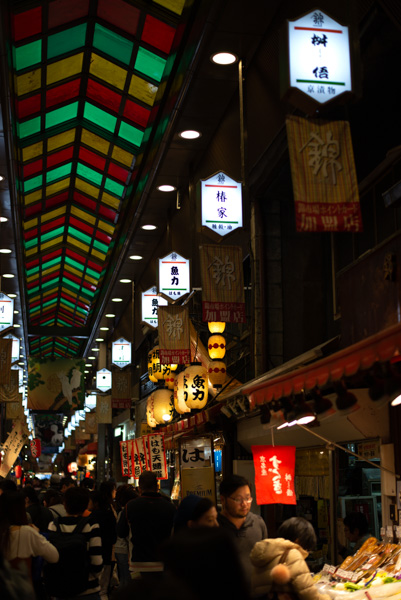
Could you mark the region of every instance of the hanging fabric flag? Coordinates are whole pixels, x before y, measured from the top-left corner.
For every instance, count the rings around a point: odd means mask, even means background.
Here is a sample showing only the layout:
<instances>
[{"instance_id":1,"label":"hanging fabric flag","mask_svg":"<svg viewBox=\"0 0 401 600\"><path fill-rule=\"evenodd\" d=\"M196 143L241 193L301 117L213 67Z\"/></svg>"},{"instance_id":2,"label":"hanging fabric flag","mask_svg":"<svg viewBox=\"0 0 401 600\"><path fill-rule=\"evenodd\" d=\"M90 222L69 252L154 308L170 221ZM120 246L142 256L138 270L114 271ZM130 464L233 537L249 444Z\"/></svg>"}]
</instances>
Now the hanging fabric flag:
<instances>
[{"instance_id":1,"label":"hanging fabric flag","mask_svg":"<svg viewBox=\"0 0 401 600\"><path fill-rule=\"evenodd\" d=\"M362 232L362 220L359 199L358 185L349 123L345 121L337 121L327 122L319 120L313 121L294 116L286 118L286 123L296 217L296 229L303 232L314 231Z\"/></svg>"},{"instance_id":2,"label":"hanging fabric flag","mask_svg":"<svg viewBox=\"0 0 401 600\"><path fill-rule=\"evenodd\" d=\"M20 392L19 396L19 400L14 402L6 402L6 420L14 420L18 418L24 418L24 408L22 402L22 395Z\"/></svg>"},{"instance_id":3,"label":"hanging fabric flag","mask_svg":"<svg viewBox=\"0 0 401 600\"><path fill-rule=\"evenodd\" d=\"M147 440L146 441L148 449L148 454L150 462L150 470L154 472L159 480L168 479L167 469L167 465L163 434L149 434L146 436Z\"/></svg>"},{"instance_id":4,"label":"hanging fabric flag","mask_svg":"<svg viewBox=\"0 0 401 600\"><path fill-rule=\"evenodd\" d=\"M296 498L294 486L295 464L295 454L296 450L295 446L251 446L252 450L255 470L255 483L257 504L296 504Z\"/></svg>"},{"instance_id":5,"label":"hanging fabric flag","mask_svg":"<svg viewBox=\"0 0 401 600\"><path fill-rule=\"evenodd\" d=\"M131 407L131 370L122 371L118 370L113 370L112 377L112 408L126 409Z\"/></svg>"},{"instance_id":6,"label":"hanging fabric flag","mask_svg":"<svg viewBox=\"0 0 401 600\"><path fill-rule=\"evenodd\" d=\"M41 454L41 440L38 438L34 438L30 443L31 454L33 458L38 458Z\"/></svg>"},{"instance_id":7,"label":"hanging fabric flag","mask_svg":"<svg viewBox=\"0 0 401 600\"><path fill-rule=\"evenodd\" d=\"M191 361L190 350L189 315L187 306L160 306L158 312L159 353L160 364L186 364Z\"/></svg>"},{"instance_id":8,"label":"hanging fabric flag","mask_svg":"<svg viewBox=\"0 0 401 600\"><path fill-rule=\"evenodd\" d=\"M96 434L97 432L97 416L95 412L90 412L92 413L86 413L85 416L85 432L89 434Z\"/></svg>"},{"instance_id":9,"label":"hanging fabric flag","mask_svg":"<svg viewBox=\"0 0 401 600\"><path fill-rule=\"evenodd\" d=\"M97 395L96 409L97 419L98 424L107 424L112 423L112 413L111 400L111 396L103 396Z\"/></svg>"},{"instance_id":10,"label":"hanging fabric flag","mask_svg":"<svg viewBox=\"0 0 401 600\"><path fill-rule=\"evenodd\" d=\"M144 437L136 438L135 443L136 443L136 447L140 462L140 466L141 472L145 470L149 470L149 460L147 454L147 448L145 443L145 439L146 435Z\"/></svg>"},{"instance_id":11,"label":"hanging fabric flag","mask_svg":"<svg viewBox=\"0 0 401 600\"><path fill-rule=\"evenodd\" d=\"M17 402L20 400L19 385L19 376L18 371L14 370L10 370L10 379L8 384L0 385L0 401L5 402Z\"/></svg>"},{"instance_id":12,"label":"hanging fabric flag","mask_svg":"<svg viewBox=\"0 0 401 600\"><path fill-rule=\"evenodd\" d=\"M11 366L12 344L12 339L8 338L9 339L2 338L0 341L0 385L9 384L11 376Z\"/></svg>"},{"instance_id":13,"label":"hanging fabric flag","mask_svg":"<svg viewBox=\"0 0 401 600\"><path fill-rule=\"evenodd\" d=\"M131 463L132 472L132 476L136 479L138 479L142 471L140 457L137 442L137 440L132 440Z\"/></svg>"},{"instance_id":14,"label":"hanging fabric flag","mask_svg":"<svg viewBox=\"0 0 401 600\"><path fill-rule=\"evenodd\" d=\"M201 245L200 250L202 285L202 321L219 321L239 323L245 323L245 305L242 258L242 251L240 247L232 246L208 245Z\"/></svg>"}]
</instances>

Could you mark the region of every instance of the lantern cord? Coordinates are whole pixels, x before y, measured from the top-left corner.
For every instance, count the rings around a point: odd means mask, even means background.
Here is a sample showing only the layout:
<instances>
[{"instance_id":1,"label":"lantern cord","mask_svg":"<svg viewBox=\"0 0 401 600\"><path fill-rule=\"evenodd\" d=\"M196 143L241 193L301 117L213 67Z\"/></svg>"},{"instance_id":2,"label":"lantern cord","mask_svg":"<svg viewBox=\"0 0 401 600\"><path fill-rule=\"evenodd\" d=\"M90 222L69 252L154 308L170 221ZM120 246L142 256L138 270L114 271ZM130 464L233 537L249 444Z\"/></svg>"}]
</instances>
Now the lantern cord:
<instances>
[{"instance_id":1,"label":"lantern cord","mask_svg":"<svg viewBox=\"0 0 401 600\"><path fill-rule=\"evenodd\" d=\"M274 427L272 427L271 430L272 445L273 447L275 446L274 439Z\"/></svg>"}]
</instances>

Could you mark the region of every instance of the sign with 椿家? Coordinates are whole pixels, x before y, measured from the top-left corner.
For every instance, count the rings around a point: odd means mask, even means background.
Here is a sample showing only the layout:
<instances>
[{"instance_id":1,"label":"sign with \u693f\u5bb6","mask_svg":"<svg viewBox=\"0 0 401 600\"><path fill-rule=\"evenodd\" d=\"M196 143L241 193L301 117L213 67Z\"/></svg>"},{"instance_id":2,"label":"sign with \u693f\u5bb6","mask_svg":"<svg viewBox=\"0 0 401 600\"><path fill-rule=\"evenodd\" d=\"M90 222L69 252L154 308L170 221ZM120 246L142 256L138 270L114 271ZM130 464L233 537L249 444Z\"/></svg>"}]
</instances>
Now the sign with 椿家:
<instances>
[{"instance_id":1,"label":"sign with \u693f\u5bb6","mask_svg":"<svg viewBox=\"0 0 401 600\"><path fill-rule=\"evenodd\" d=\"M175 300L184 295L190 292L190 265L189 260L184 258L175 252L172 253L159 260L159 291Z\"/></svg>"},{"instance_id":2,"label":"sign with \u693f\u5bb6","mask_svg":"<svg viewBox=\"0 0 401 600\"><path fill-rule=\"evenodd\" d=\"M158 295L156 285L142 293L142 321L148 325L154 328L158 328L158 307L169 304L166 300Z\"/></svg>"},{"instance_id":3,"label":"sign with \u693f\u5bb6","mask_svg":"<svg viewBox=\"0 0 401 600\"><path fill-rule=\"evenodd\" d=\"M295 446L251 446L253 457L255 472L255 483L257 504L296 504L296 498L294 486L295 464L295 456L296 450Z\"/></svg>"},{"instance_id":4,"label":"sign with \u693f\u5bb6","mask_svg":"<svg viewBox=\"0 0 401 600\"><path fill-rule=\"evenodd\" d=\"M242 226L242 183L234 180L223 172L219 172L209 178L201 181L202 224L221 236L225 235Z\"/></svg>"}]
</instances>

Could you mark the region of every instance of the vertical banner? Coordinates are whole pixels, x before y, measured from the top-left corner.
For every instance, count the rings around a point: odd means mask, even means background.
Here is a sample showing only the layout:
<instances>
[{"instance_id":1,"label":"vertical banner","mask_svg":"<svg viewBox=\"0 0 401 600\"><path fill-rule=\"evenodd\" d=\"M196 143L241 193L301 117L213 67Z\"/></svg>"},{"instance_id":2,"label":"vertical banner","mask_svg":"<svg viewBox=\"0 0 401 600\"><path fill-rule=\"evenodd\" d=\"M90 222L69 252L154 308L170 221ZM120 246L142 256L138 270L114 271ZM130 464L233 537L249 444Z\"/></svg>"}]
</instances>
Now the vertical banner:
<instances>
[{"instance_id":1,"label":"vertical banner","mask_svg":"<svg viewBox=\"0 0 401 600\"><path fill-rule=\"evenodd\" d=\"M12 339L7 339L1 338L0 341L0 385L9 384L11 376L11 366L12 344Z\"/></svg>"},{"instance_id":2,"label":"vertical banner","mask_svg":"<svg viewBox=\"0 0 401 600\"><path fill-rule=\"evenodd\" d=\"M132 476L136 479L138 479L142 471L140 457L137 442L137 440L133 440L132 443L131 460Z\"/></svg>"},{"instance_id":3,"label":"vertical banner","mask_svg":"<svg viewBox=\"0 0 401 600\"><path fill-rule=\"evenodd\" d=\"M19 418L21 418L22 419L24 415L24 411L22 403L22 398L18 401L12 402L7 402L6 405L6 419L9 420L15 420ZM21 395L20 393L20 397L22 397L22 393Z\"/></svg>"},{"instance_id":4,"label":"vertical banner","mask_svg":"<svg viewBox=\"0 0 401 600\"><path fill-rule=\"evenodd\" d=\"M152 434L147 434L147 442L150 464L150 470L155 473L156 473L157 479L162 480L168 479L166 455L164 443L164 434Z\"/></svg>"},{"instance_id":5,"label":"vertical banner","mask_svg":"<svg viewBox=\"0 0 401 600\"><path fill-rule=\"evenodd\" d=\"M349 123L345 121L326 122L322 121L312 121L291 115L286 122L296 216L296 231L313 231L362 232L362 220L359 199L359 195Z\"/></svg>"},{"instance_id":6,"label":"vertical banner","mask_svg":"<svg viewBox=\"0 0 401 600\"><path fill-rule=\"evenodd\" d=\"M0 468L0 476L6 477L16 460L24 444L27 443L28 435L26 428L21 420L17 419L14 423L14 426L2 448L4 453Z\"/></svg>"},{"instance_id":7,"label":"vertical banner","mask_svg":"<svg viewBox=\"0 0 401 600\"><path fill-rule=\"evenodd\" d=\"M123 477L129 477L130 475L129 468L128 441L120 441L120 445L121 465L121 472Z\"/></svg>"},{"instance_id":8,"label":"vertical banner","mask_svg":"<svg viewBox=\"0 0 401 600\"><path fill-rule=\"evenodd\" d=\"M97 419L98 424L107 424L112 423L112 415L111 396L103 396L97 395L96 409Z\"/></svg>"},{"instance_id":9,"label":"vertical banner","mask_svg":"<svg viewBox=\"0 0 401 600\"><path fill-rule=\"evenodd\" d=\"M118 371L114 370L112 374L112 408L126 409L131 407L131 370L123 371Z\"/></svg>"},{"instance_id":10,"label":"vertical banner","mask_svg":"<svg viewBox=\"0 0 401 600\"><path fill-rule=\"evenodd\" d=\"M32 440L31 440L30 444L31 454L33 458L38 458L41 454L41 440L37 438L36 438Z\"/></svg>"},{"instance_id":11,"label":"vertical banner","mask_svg":"<svg viewBox=\"0 0 401 600\"><path fill-rule=\"evenodd\" d=\"M190 334L188 306L174 306L167 306L159 307L158 316L159 350L160 364L186 364L191 361L190 352Z\"/></svg>"},{"instance_id":12,"label":"vertical banner","mask_svg":"<svg viewBox=\"0 0 401 600\"><path fill-rule=\"evenodd\" d=\"M9 383L7 384L0 385L0 402L17 402L20 400L19 385L19 373L15 370L11 370L10 373Z\"/></svg>"},{"instance_id":13,"label":"vertical banner","mask_svg":"<svg viewBox=\"0 0 401 600\"><path fill-rule=\"evenodd\" d=\"M95 412L90 412L92 413L86 413L85 418L85 432L89 434L96 434L97 432L97 416Z\"/></svg>"},{"instance_id":14,"label":"vertical banner","mask_svg":"<svg viewBox=\"0 0 401 600\"><path fill-rule=\"evenodd\" d=\"M245 305L243 275L242 252L241 247L231 246L203 245L200 249L202 284L202 321L219 321L239 323L245 323Z\"/></svg>"},{"instance_id":15,"label":"vertical banner","mask_svg":"<svg viewBox=\"0 0 401 600\"><path fill-rule=\"evenodd\" d=\"M150 468L149 466L149 462L147 454L147 450L145 442L146 436L135 439L135 443L139 458L141 472Z\"/></svg>"},{"instance_id":16,"label":"vertical banner","mask_svg":"<svg viewBox=\"0 0 401 600\"><path fill-rule=\"evenodd\" d=\"M295 462L295 456L296 450L295 446L251 446L252 450L255 470L255 483L257 504L296 504L296 498L294 486Z\"/></svg>"}]
</instances>

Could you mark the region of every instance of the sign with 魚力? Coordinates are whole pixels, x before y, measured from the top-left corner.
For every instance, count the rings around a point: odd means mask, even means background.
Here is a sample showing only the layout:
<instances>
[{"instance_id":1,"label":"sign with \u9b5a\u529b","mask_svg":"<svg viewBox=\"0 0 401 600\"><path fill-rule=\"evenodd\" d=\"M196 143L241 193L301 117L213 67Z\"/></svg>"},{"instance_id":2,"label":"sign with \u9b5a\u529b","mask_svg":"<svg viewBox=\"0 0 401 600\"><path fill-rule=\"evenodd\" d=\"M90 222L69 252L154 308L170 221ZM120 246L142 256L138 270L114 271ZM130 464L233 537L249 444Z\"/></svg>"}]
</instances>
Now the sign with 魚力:
<instances>
[{"instance_id":1,"label":"sign with \u9b5a\u529b","mask_svg":"<svg viewBox=\"0 0 401 600\"><path fill-rule=\"evenodd\" d=\"M219 172L209 178L201 181L202 224L221 236L225 235L242 226L242 183L234 180L223 172Z\"/></svg>"},{"instance_id":2,"label":"sign with \u9b5a\u529b","mask_svg":"<svg viewBox=\"0 0 401 600\"><path fill-rule=\"evenodd\" d=\"M189 260L184 258L175 252L172 253L159 260L159 291L175 300L184 295L190 292L190 267Z\"/></svg>"},{"instance_id":3,"label":"sign with \u9b5a\u529b","mask_svg":"<svg viewBox=\"0 0 401 600\"><path fill-rule=\"evenodd\" d=\"M158 307L169 304L166 300L158 295L156 286L154 286L142 293L142 321L148 325L154 328L158 328Z\"/></svg>"}]
</instances>

